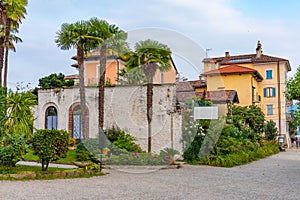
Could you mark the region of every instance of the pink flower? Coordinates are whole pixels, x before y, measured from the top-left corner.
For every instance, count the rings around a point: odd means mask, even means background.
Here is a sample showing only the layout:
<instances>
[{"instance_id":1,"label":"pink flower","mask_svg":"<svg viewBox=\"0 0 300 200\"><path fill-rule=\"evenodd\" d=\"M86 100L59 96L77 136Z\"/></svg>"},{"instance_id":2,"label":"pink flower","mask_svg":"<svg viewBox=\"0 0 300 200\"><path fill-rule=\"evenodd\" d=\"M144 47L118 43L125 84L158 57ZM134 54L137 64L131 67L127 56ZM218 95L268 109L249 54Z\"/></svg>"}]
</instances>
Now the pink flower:
<instances>
[{"instance_id":1,"label":"pink flower","mask_svg":"<svg viewBox=\"0 0 300 200\"><path fill-rule=\"evenodd\" d=\"M139 153L135 152L131 154L134 156L139 157Z\"/></svg>"}]
</instances>

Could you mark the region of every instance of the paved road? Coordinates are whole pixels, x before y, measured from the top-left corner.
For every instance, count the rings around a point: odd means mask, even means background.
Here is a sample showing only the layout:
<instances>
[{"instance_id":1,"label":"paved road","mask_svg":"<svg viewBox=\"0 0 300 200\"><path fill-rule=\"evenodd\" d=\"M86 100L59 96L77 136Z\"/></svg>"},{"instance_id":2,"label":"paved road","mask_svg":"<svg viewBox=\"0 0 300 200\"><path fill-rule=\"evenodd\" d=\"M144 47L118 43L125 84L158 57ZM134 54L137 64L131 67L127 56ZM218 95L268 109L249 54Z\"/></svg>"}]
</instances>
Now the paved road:
<instances>
[{"instance_id":1,"label":"paved road","mask_svg":"<svg viewBox=\"0 0 300 200\"><path fill-rule=\"evenodd\" d=\"M293 200L300 199L300 150L289 150L279 154L244 166L232 168L221 168L202 166L194 166L184 165L182 169L161 170L150 173L127 173L114 170L109 170L109 175L84 179L72 179L37 181L4 181L0 182L0 199L106 199L173 199L223 199L237 200L246 199L268 199Z\"/></svg>"}]
</instances>

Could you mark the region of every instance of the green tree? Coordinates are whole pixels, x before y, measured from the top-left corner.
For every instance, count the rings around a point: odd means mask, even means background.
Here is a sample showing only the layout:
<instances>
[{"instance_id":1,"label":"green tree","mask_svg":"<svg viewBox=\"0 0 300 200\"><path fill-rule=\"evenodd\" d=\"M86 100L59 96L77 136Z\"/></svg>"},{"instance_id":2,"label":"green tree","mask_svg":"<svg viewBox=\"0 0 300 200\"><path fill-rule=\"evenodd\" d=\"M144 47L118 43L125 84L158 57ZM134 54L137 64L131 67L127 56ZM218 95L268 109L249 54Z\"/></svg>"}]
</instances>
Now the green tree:
<instances>
[{"instance_id":1,"label":"green tree","mask_svg":"<svg viewBox=\"0 0 300 200\"><path fill-rule=\"evenodd\" d=\"M171 62L171 51L167 47L167 46L154 40L148 39L147 40L136 43L135 47L135 51L131 52L127 54L128 59L126 63L126 66L129 70L137 67L142 69L146 77L147 81L147 111L148 133L148 152L151 152L151 127L152 117L153 109L152 111L153 95L153 79L155 75L157 70L159 70L163 72L171 69L170 60Z\"/></svg>"},{"instance_id":2,"label":"green tree","mask_svg":"<svg viewBox=\"0 0 300 200\"><path fill-rule=\"evenodd\" d=\"M69 133L63 130L37 130L37 132L33 135L32 140L32 147L34 151L34 154L38 156L41 160L42 164L42 171L46 171L48 167L50 162L53 161L57 160L62 157L66 156L67 150L68 150L69 138Z\"/></svg>"},{"instance_id":3,"label":"green tree","mask_svg":"<svg viewBox=\"0 0 300 200\"><path fill-rule=\"evenodd\" d=\"M99 61L100 59L99 81L98 85L99 89L98 102L98 124L99 130L103 130L104 120L104 93L105 81L106 69L107 57L107 53L118 55L127 48L127 44L125 41L127 37L127 34L116 26L115 25L111 25L104 20L100 20L96 18L92 18L89 22L90 22L91 28L92 33L90 37L96 39L100 48L100 54Z\"/></svg>"},{"instance_id":4,"label":"green tree","mask_svg":"<svg viewBox=\"0 0 300 200\"><path fill-rule=\"evenodd\" d=\"M88 125L87 110L85 94L85 82L84 78L85 70L83 65L86 53L95 48L99 44L99 40L92 38L93 34L90 22L82 20L83 21L78 21L72 24L65 23L61 25L61 30L57 32L57 37L55 41L59 47L63 50L68 50L74 47L77 51L77 59L79 71L80 102L81 112L82 125L83 137L84 139L88 138Z\"/></svg>"},{"instance_id":5,"label":"green tree","mask_svg":"<svg viewBox=\"0 0 300 200\"><path fill-rule=\"evenodd\" d=\"M44 89L59 88L66 86L67 87L74 86L74 80L67 80L67 81L63 78L65 77L64 74L60 73L59 74L53 73L54 74L49 74L51 75L39 79L39 84L37 85Z\"/></svg>"},{"instance_id":6,"label":"green tree","mask_svg":"<svg viewBox=\"0 0 300 200\"><path fill-rule=\"evenodd\" d=\"M21 22L25 17L26 13L27 0L2 0L1 7L3 7L1 14L5 27L5 38L2 45L4 44L5 49L5 57L4 54L0 53L0 70L4 70L3 86L7 88L7 82L8 62L8 52L11 47L11 30L13 29L17 30L18 29Z\"/></svg>"},{"instance_id":7,"label":"green tree","mask_svg":"<svg viewBox=\"0 0 300 200\"><path fill-rule=\"evenodd\" d=\"M288 80L286 86L286 90L285 94L287 98L287 99L292 100L296 100L300 101L300 67L298 67L297 70L296 74Z\"/></svg>"},{"instance_id":8,"label":"green tree","mask_svg":"<svg viewBox=\"0 0 300 200\"><path fill-rule=\"evenodd\" d=\"M7 134L24 134L26 138L30 137L33 131L33 127L34 117L32 109L32 107L36 105L37 104L36 97L36 96L29 91L19 91L19 90L15 92L10 91L6 100L7 105L8 109L8 119L6 122L6 128Z\"/></svg>"},{"instance_id":9,"label":"green tree","mask_svg":"<svg viewBox=\"0 0 300 200\"><path fill-rule=\"evenodd\" d=\"M275 140L278 133L278 129L276 127L276 123L274 121L270 120L271 121L267 121L264 128L265 134L265 138L268 140Z\"/></svg>"},{"instance_id":10,"label":"green tree","mask_svg":"<svg viewBox=\"0 0 300 200\"><path fill-rule=\"evenodd\" d=\"M229 108L229 110L227 114L227 118L240 130L241 130L247 125L253 130L257 133L262 133L264 130L264 124L265 118L264 120L264 115L260 108L254 105L242 107L234 105Z\"/></svg>"},{"instance_id":11,"label":"green tree","mask_svg":"<svg viewBox=\"0 0 300 200\"><path fill-rule=\"evenodd\" d=\"M142 70L143 69L138 68L134 68L130 70L123 68L118 74L118 78L117 80L119 84L124 85L142 85L147 83L147 80L145 75Z\"/></svg>"}]
</instances>

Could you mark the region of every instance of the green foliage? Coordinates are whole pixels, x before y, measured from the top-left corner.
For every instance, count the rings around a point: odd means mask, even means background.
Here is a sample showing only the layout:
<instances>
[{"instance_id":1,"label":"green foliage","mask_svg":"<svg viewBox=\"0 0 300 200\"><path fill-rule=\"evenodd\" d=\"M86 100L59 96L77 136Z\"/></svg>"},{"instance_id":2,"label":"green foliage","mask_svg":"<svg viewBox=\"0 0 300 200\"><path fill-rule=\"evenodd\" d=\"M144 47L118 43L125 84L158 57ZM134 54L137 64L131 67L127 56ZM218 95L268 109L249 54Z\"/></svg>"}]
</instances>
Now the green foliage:
<instances>
[{"instance_id":1,"label":"green foliage","mask_svg":"<svg viewBox=\"0 0 300 200\"><path fill-rule=\"evenodd\" d=\"M120 134L118 137L117 141L116 141L112 144L119 148L125 150L129 152L143 152L143 150L138 146L140 145L135 144L135 138L129 134Z\"/></svg>"},{"instance_id":2,"label":"green foliage","mask_svg":"<svg viewBox=\"0 0 300 200\"><path fill-rule=\"evenodd\" d=\"M265 139L268 140L275 140L278 133L278 129L276 127L276 123L274 121L270 120L271 121L267 121L265 125Z\"/></svg>"},{"instance_id":3,"label":"green foliage","mask_svg":"<svg viewBox=\"0 0 300 200\"><path fill-rule=\"evenodd\" d=\"M160 151L159 155L148 153L138 153L136 152L132 153L126 152L119 155L110 155L110 156L105 159L107 159L106 163L112 165L162 165L166 165L171 164L172 158L173 160L174 155L178 154L180 153L176 150L168 148L163 149L165 150Z\"/></svg>"},{"instance_id":4,"label":"green foliage","mask_svg":"<svg viewBox=\"0 0 300 200\"><path fill-rule=\"evenodd\" d=\"M36 97L35 95L28 91L19 91L19 90L15 92L10 91L6 100L8 108L8 119L10 119L6 122L7 134L23 134L28 138L30 137L33 131L33 125L34 119L33 112L31 108L37 104Z\"/></svg>"},{"instance_id":5,"label":"green foliage","mask_svg":"<svg viewBox=\"0 0 300 200\"><path fill-rule=\"evenodd\" d=\"M4 127L7 120L7 105L6 101L7 89L2 87L0 87L0 138L2 137L5 129L5 127Z\"/></svg>"},{"instance_id":6,"label":"green foliage","mask_svg":"<svg viewBox=\"0 0 300 200\"><path fill-rule=\"evenodd\" d=\"M143 69L138 68L134 68L129 70L129 69L124 68L118 73L119 77L117 81L122 85L142 85L147 83L147 80L145 75L142 70Z\"/></svg>"},{"instance_id":7,"label":"green foliage","mask_svg":"<svg viewBox=\"0 0 300 200\"><path fill-rule=\"evenodd\" d=\"M50 89L54 88L69 87L74 86L74 80L65 80L64 77L65 77L64 74L60 73L59 74L53 73L54 74L50 74L50 75L39 79L39 86L44 89Z\"/></svg>"},{"instance_id":8,"label":"green foliage","mask_svg":"<svg viewBox=\"0 0 300 200\"><path fill-rule=\"evenodd\" d=\"M244 107L232 105L229 109L229 113L228 111L227 118L228 122L229 122L233 123L235 127L236 127L240 130L242 130L245 125L248 125L254 132L258 133L262 133L264 130L264 115L260 108L254 105Z\"/></svg>"},{"instance_id":9,"label":"green foliage","mask_svg":"<svg viewBox=\"0 0 300 200\"><path fill-rule=\"evenodd\" d=\"M286 86L286 90L285 94L287 98L287 99L292 100L296 100L300 101L300 71L300 67L298 67L297 70L296 74L287 81Z\"/></svg>"},{"instance_id":10,"label":"green foliage","mask_svg":"<svg viewBox=\"0 0 300 200\"><path fill-rule=\"evenodd\" d=\"M23 157L28 151L28 145L26 144L26 140L23 135L5 135L1 141L0 139L0 164L1 166L10 167L14 167L17 162L23 159Z\"/></svg>"},{"instance_id":11,"label":"green foliage","mask_svg":"<svg viewBox=\"0 0 300 200\"><path fill-rule=\"evenodd\" d=\"M106 135L107 139L106 145L109 151L108 154L109 156L114 155L118 156L118 155L127 153L131 154L131 152L142 153L143 151L140 146L135 143L135 138L129 134L127 134L124 130L120 130L120 129L116 127L112 127L111 129L107 129L106 131ZM80 161L84 161L95 160L96 157L100 154L99 143L99 139L97 138L91 138L85 140L78 144L76 148L76 152L77 160Z\"/></svg>"},{"instance_id":12,"label":"green foliage","mask_svg":"<svg viewBox=\"0 0 300 200\"><path fill-rule=\"evenodd\" d=\"M63 130L37 130L37 132L33 135L32 140L32 145L34 152L35 155L39 156L42 162L42 169L43 171L47 170L49 163L49 162L57 160L62 157L66 156L67 151L68 149L69 137L69 133Z\"/></svg>"},{"instance_id":13,"label":"green foliage","mask_svg":"<svg viewBox=\"0 0 300 200\"><path fill-rule=\"evenodd\" d=\"M212 102L210 101L205 100L205 98L206 94L204 93L202 97L203 98L196 97L190 98L186 100L185 105L187 108L192 109L194 108L192 107L199 107L208 106L212 106Z\"/></svg>"},{"instance_id":14,"label":"green foliage","mask_svg":"<svg viewBox=\"0 0 300 200\"><path fill-rule=\"evenodd\" d=\"M222 167L232 167L245 164L259 159L267 157L271 155L279 153L279 145L275 143L271 142L262 145L252 150L248 149L234 153L228 154L224 154L216 155L210 154L200 159L199 164L215 166Z\"/></svg>"},{"instance_id":15,"label":"green foliage","mask_svg":"<svg viewBox=\"0 0 300 200\"><path fill-rule=\"evenodd\" d=\"M76 139L74 138L69 138L69 147L75 147L76 143Z\"/></svg>"},{"instance_id":16,"label":"green foliage","mask_svg":"<svg viewBox=\"0 0 300 200\"><path fill-rule=\"evenodd\" d=\"M300 105L298 102L297 110L292 110L291 113L292 120L289 123L289 131L290 135L297 135L297 128L300 127Z\"/></svg>"},{"instance_id":17,"label":"green foliage","mask_svg":"<svg viewBox=\"0 0 300 200\"><path fill-rule=\"evenodd\" d=\"M106 136L109 141L113 144L109 148L113 149L111 150L116 150L116 148L118 148L125 151L132 152L137 152L142 153L143 151L140 146L135 143L135 138L129 134L124 131L126 130L120 130L119 128L113 127L111 129L107 129L106 132Z\"/></svg>"},{"instance_id":18,"label":"green foliage","mask_svg":"<svg viewBox=\"0 0 300 200\"><path fill-rule=\"evenodd\" d=\"M96 154L100 154L99 143L99 139L95 138L89 138L79 143L76 148L76 157L78 161L89 161L93 159L94 159Z\"/></svg>"}]
</instances>

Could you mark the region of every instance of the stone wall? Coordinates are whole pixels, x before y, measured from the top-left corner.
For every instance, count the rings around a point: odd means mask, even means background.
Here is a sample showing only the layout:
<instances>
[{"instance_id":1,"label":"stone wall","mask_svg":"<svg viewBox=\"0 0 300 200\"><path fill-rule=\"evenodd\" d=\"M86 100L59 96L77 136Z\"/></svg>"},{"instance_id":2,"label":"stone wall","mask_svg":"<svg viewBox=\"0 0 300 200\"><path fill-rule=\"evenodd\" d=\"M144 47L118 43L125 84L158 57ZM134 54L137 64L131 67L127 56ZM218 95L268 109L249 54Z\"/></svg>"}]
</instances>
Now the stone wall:
<instances>
[{"instance_id":1,"label":"stone wall","mask_svg":"<svg viewBox=\"0 0 300 200\"><path fill-rule=\"evenodd\" d=\"M126 129L130 134L136 137L137 142L143 149L147 149L148 134L147 130L146 103L146 86L115 86L115 87L105 87L105 114L104 125L106 129L116 126L122 129ZM174 84L154 85L153 106L152 137L152 150L156 152L167 147L171 147L171 121L173 117L173 128L174 148L182 152L182 144L180 143L181 135L181 128L182 122L181 115L177 113L170 114L174 104L174 92L176 89ZM70 108L79 103L79 87L66 88L46 90L44 89L39 90L38 100L39 104L36 109L36 113L35 127L39 129L45 128L45 115L46 109L50 106L56 107L58 114L58 129L62 129L69 130L70 126ZM94 87L86 87L86 100L89 112L89 136L93 138L97 137L98 131L98 88Z\"/></svg>"}]
</instances>

